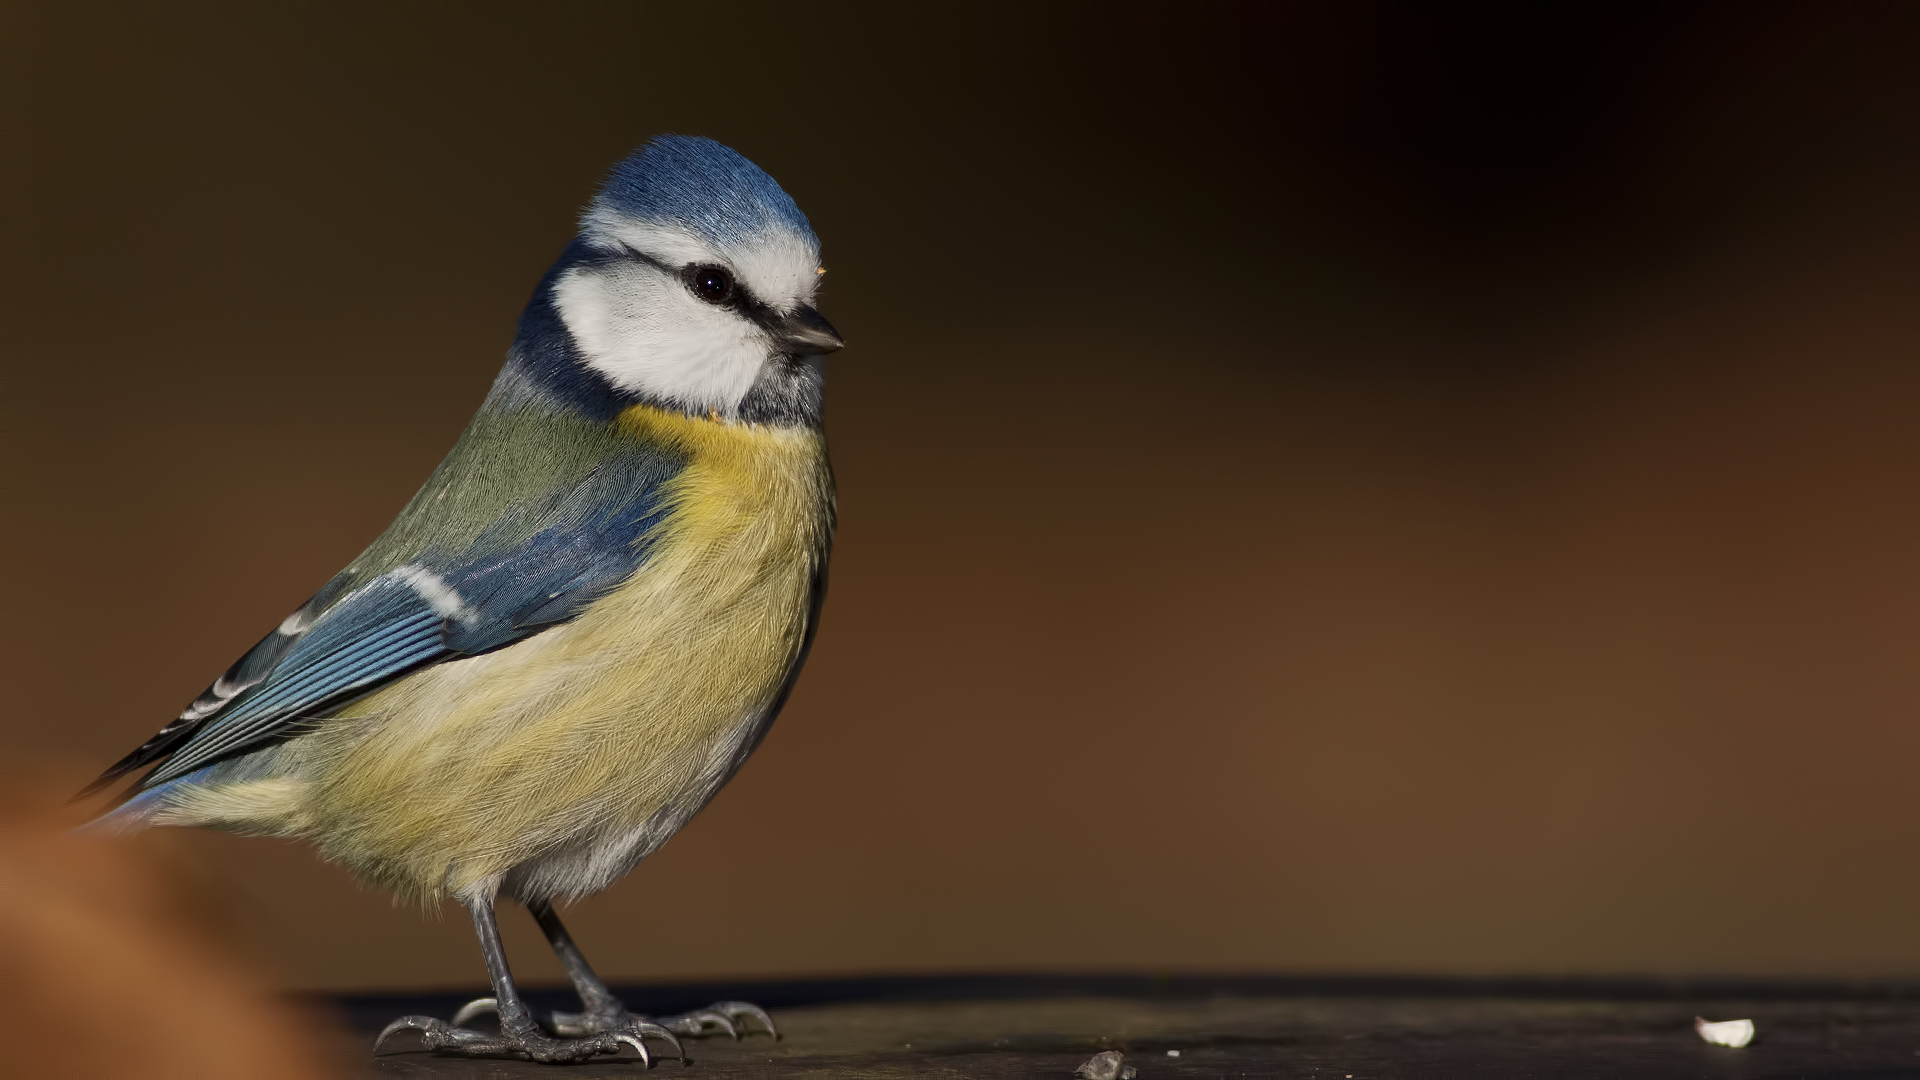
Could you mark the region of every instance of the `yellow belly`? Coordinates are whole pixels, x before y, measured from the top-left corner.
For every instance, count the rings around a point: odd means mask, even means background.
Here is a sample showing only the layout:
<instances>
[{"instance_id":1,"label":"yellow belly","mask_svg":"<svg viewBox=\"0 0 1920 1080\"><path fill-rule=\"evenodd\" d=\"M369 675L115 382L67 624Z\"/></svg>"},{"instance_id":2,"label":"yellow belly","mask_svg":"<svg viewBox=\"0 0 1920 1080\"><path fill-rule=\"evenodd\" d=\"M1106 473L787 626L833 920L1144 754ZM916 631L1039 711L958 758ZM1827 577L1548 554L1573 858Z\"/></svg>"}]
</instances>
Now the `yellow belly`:
<instances>
[{"instance_id":1,"label":"yellow belly","mask_svg":"<svg viewBox=\"0 0 1920 1080\"><path fill-rule=\"evenodd\" d=\"M256 829L310 837L326 856L419 900L490 890L513 868L589 838L627 833L653 819L685 820L724 778L713 771L738 746L744 727L762 719L802 648L814 576L830 542L832 491L823 442L817 431L726 424L636 406L619 421L636 437L676 445L690 462L669 488L669 514L642 569L574 621L487 655L437 665L362 700L285 747L274 778L189 795L163 818L246 827L232 811L257 802Z\"/></svg>"}]
</instances>

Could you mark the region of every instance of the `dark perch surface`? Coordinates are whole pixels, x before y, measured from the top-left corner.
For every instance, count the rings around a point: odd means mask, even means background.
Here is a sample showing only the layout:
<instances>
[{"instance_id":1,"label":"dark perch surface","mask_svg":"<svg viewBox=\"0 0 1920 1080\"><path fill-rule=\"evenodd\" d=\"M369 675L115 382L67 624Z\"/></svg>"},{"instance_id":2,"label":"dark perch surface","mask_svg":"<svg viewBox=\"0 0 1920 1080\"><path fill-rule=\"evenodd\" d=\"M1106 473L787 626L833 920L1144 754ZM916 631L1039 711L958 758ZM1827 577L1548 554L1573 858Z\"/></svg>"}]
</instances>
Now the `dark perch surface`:
<instances>
[{"instance_id":1,"label":"dark perch surface","mask_svg":"<svg viewBox=\"0 0 1920 1080\"><path fill-rule=\"evenodd\" d=\"M638 1010L663 1014L725 999L753 1000L771 1009L784 1037L687 1041L690 1063L656 1062L656 1075L700 1077L1070 1077L1077 1066L1099 1050L1122 1049L1141 1080L1187 1076L1355 1077L1920 1077L1920 986L1604 981L1085 977L1081 976L914 978L629 987L622 994ZM578 1078L646 1075L636 1058L608 1058L575 1067L446 1058L419 1052L412 1036L397 1036L378 1059L364 1049L386 1021L409 1012L449 1017L464 997L420 995L351 997L339 1000L360 1044L341 1048L356 1075L372 1077ZM1691 1029L1696 1014L1711 1020L1753 1018L1759 1031L1752 1046L1739 1050L1708 1046ZM542 1006L571 1005L561 994L534 995Z\"/></svg>"}]
</instances>

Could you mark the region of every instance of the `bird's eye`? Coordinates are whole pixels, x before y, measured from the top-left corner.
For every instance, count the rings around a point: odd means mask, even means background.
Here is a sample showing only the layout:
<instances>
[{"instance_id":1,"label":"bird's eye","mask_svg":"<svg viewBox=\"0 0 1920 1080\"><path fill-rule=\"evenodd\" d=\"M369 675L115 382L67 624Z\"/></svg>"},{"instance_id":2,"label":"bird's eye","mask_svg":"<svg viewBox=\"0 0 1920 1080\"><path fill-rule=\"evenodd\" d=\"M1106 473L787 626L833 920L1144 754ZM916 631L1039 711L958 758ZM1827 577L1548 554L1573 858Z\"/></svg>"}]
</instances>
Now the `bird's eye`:
<instances>
[{"instance_id":1,"label":"bird's eye","mask_svg":"<svg viewBox=\"0 0 1920 1080\"><path fill-rule=\"evenodd\" d=\"M689 273L689 282L692 289L698 297L710 303L718 304L726 301L732 294L734 287L734 279L730 272L720 266L696 266Z\"/></svg>"}]
</instances>

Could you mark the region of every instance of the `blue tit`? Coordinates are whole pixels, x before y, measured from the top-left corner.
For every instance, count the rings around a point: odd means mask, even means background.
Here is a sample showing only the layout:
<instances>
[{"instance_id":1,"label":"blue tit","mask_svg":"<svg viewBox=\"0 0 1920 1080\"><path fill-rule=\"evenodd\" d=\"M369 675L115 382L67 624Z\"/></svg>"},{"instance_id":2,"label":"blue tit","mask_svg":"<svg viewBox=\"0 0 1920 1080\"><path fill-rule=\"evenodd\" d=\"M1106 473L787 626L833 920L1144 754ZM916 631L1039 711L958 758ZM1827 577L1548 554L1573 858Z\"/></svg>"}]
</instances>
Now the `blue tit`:
<instances>
[{"instance_id":1,"label":"blue tit","mask_svg":"<svg viewBox=\"0 0 1920 1080\"><path fill-rule=\"evenodd\" d=\"M761 740L793 687L819 622L835 516L833 483L822 427L823 357L843 343L814 305L822 271L818 239L790 196L759 167L712 139L663 136L619 163L582 216L579 232L536 288L493 388L449 454L384 533L150 740L106 771L96 787L149 768L104 826L189 825L304 840L360 877L427 904L449 897L470 908L494 990L447 1021L402 1017L380 1038L412 1028L436 1051L572 1062L657 1040L772 1024L760 1009L737 1001L658 1022L630 1013L594 974L563 928L553 904L601 891L662 845L716 794ZM515 989L493 914L502 895L529 907L569 973L584 1010L536 1017ZM459 1027L475 1012L498 1011L499 1036Z\"/></svg>"}]
</instances>

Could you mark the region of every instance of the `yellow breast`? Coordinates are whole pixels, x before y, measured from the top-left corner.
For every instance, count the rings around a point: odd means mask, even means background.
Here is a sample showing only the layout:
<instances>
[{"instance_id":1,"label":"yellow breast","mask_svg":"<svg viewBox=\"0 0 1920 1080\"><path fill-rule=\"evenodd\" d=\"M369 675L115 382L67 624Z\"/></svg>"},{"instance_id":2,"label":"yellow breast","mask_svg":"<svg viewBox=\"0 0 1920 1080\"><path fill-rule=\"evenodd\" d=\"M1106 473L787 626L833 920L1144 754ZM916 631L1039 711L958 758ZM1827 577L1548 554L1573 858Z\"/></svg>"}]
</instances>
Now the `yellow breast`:
<instances>
[{"instance_id":1,"label":"yellow breast","mask_svg":"<svg viewBox=\"0 0 1920 1080\"><path fill-rule=\"evenodd\" d=\"M287 748L290 786L276 799L291 816L280 830L310 836L324 854L421 900L456 893L587 834L609 834L684 809L675 802L710 796L717 761L737 748L743 729L762 718L803 648L813 583L830 541L833 491L822 436L807 429L759 427L692 418L642 406L625 411L618 423L633 437L676 447L689 462L666 492L669 509L641 570L574 621L497 652L433 667L357 703Z\"/></svg>"}]
</instances>

